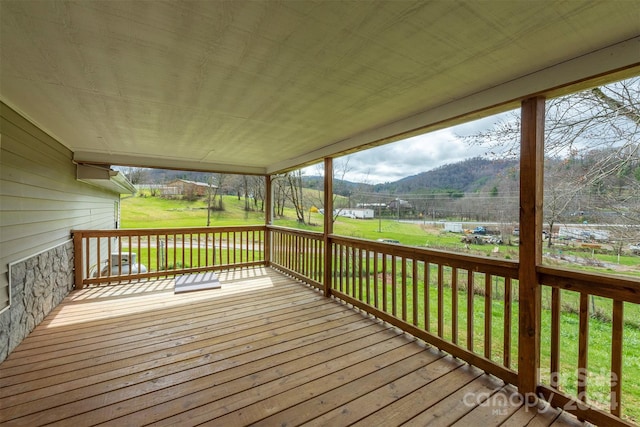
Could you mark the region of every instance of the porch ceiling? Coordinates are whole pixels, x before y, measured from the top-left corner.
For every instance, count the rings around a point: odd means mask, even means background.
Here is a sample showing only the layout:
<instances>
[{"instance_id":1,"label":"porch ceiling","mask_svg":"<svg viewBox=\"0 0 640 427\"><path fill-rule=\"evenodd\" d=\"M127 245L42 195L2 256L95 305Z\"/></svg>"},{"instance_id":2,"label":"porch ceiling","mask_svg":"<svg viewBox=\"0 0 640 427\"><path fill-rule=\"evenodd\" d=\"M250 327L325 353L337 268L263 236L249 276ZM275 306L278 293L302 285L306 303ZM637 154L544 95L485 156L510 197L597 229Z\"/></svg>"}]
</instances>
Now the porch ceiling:
<instances>
[{"instance_id":1,"label":"porch ceiling","mask_svg":"<svg viewBox=\"0 0 640 427\"><path fill-rule=\"evenodd\" d=\"M397 135L489 107L502 108L524 96L620 69L636 75L640 61L640 8L638 0L557 2L491 1L207 1L1 1L0 98L72 150L76 160L85 162L253 173L270 173L368 144L392 140Z\"/></svg>"}]
</instances>

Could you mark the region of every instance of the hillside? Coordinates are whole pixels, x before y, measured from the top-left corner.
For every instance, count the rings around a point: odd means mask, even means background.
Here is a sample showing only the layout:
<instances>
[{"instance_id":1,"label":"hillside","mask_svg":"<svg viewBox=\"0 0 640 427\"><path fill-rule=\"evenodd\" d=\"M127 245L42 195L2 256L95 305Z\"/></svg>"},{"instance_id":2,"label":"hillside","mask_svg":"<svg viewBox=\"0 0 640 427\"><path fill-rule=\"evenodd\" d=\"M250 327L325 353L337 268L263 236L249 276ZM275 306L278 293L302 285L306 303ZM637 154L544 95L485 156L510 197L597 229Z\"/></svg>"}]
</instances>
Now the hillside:
<instances>
[{"instance_id":1,"label":"hillside","mask_svg":"<svg viewBox=\"0 0 640 427\"><path fill-rule=\"evenodd\" d=\"M482 158L473 158L461 162L444 165L435 169L415 175L409 176L394 182L375 185L365 184L338 179L334 180L334 191L338 194L347 196L351 193L358 192L399 193L403 194L443 192L452 190L465 193L480 191L488 191L495 186L497 181L508 173L512 173L517 167L517 162L513 160L490 160ZM207 181L209 174L201 172L178 171L157 169L149 169L144 172L141 182L159 184L179 178L197 181ZM319 176L303 176L303 187L313 189L322 189L323 183L323 178Z\"/></svg>"},{"instance_id":2,"label":"hillside","mask_svg":"<svg viewBox=\"0 0 640 427\"><path fill-rule=\"evenodd\" d=\"M474 158L456 163L444 165L435 169L401 179L395 182L376 185L373 191L380 192L388 192L404 194L447 192L453 191L463 193L470 193L480 191L488 191L495 186L503 176L514 173L518 166L517 161L513 160L490 160L482 158Z\"/></svg>"}]
</instances>

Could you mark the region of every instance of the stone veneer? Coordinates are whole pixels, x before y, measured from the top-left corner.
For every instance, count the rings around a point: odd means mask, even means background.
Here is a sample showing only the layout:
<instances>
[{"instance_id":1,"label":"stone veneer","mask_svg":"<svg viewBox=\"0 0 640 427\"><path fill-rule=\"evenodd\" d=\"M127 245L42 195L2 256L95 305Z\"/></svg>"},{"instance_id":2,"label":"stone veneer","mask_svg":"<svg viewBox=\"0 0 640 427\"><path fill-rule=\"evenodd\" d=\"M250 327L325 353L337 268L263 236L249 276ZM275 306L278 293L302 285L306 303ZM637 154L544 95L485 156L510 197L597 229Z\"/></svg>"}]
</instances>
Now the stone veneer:
<instances>
[{"instance_id":1,"label":"stone veneer","mask_svg":"<svg viewBox=\"0 0 640 427\"><path fill-rule=\"evenodd\" d=\"M0 314L0 363L4 360L27 335L67 296L74 286L74 275L73 242L69 241L54 248L12 265L10 270L11 278L11 307Z\"/></svg>"}]
</instances>

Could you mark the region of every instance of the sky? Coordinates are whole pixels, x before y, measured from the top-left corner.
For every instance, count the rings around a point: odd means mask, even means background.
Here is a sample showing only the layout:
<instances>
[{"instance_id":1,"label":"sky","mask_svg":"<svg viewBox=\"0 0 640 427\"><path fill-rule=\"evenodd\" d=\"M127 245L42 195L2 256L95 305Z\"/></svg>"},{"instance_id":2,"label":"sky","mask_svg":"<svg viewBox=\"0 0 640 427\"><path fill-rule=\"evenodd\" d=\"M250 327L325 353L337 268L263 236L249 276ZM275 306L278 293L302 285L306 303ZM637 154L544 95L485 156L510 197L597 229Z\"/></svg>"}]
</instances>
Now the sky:
<instances>
[{"instance_id":1,"label":"sky","mask_svg":"<svg viewBox=\"0 0 640 427\"><path fill-rule=\"evenodd\" d=\"M430 170L446 164L454 163L471 158L484 155L488 149L481 147L472 147L461 138L491 128L503 115L495 115L460 125L413 137L393 143L360 152L334 160L334 175L336 179L344 179L353 182L374 184L397 181L402 178ZM318 167L311 167L304 171L306 175L318 175ZM348 156L347 173L341 178L344 170Z\"/></svg>"}]
</instances>

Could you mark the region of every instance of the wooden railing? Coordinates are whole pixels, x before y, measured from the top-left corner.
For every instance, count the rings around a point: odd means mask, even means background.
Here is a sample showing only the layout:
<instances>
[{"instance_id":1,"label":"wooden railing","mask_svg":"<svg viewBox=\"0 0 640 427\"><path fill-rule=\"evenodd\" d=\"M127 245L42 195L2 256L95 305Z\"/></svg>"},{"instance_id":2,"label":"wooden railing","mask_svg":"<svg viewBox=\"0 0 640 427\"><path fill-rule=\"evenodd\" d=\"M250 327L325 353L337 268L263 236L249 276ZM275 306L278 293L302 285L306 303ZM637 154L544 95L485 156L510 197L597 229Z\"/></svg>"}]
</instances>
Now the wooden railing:
<instances>
[{"instance_id":1,"label":"wooden railing","mask_svg":"<svg viewBox=\"0 0 640 427\"><path fill-rule=\"evenodd\" d=\"M265 226L244 226L240 227L141 229L100 230L73 230L75 253L75 281L77 289L92 284L174 276L175 275L235 267L246 267L265 264L264 250Z\"/></svg>"},{"instance_id":2,"label":"wooden railing","mask_svg":"<svg viewBox=\"0 0 640 427\"><path fill-rule=\"evenodd\" d=\"M541 349L549 349L549 355L542 360L541 383L538 387L538 394L544 397L547 401L597 425L632 425L621 422L623 396L623 350L626 332L640 328L640 320L637 316L637 306L640 302L640 281L616 276L598 275L549 267L538 267L539 282L543 287L543 317L548 317L550 328L542 330ZM592 326L598 327L599 340L608 335L607 342L598 342L599 350L609 345L610 351L589 360L590 348L590 331ZM624 312L625 304L634 309L636 316L625 319ZM578 323L561 321L562 316L577 315ZM608 405L603 405L602 396L608 395ZM560 336L570 336L575 338L562 340ZM631 340L626 345L639 345ZM603 331L602 324L611 324ZM637 360L633 369L637 369Z\"/></svg>"},{"instance_id":3,"label":"wooden railing","mask_svg":"<svg viewBox=\"0 0 640 427\"><path fill-rule=\"evenodd\" d=\"M330 294L402 329L512 384L518 384L518 262L478 257L330 235L328 239L331 268ZM541 375L536 394L553 405L599 425L634 425L621 418L623 372L622 361L625 323L636 322L631 327L640 328L640 319L624 319L624 304L640 304L640 282L634 279L598 275L538 266L538 277L542 287L541 316L548 328L541 330ZM273 241L272 265L317 287L323 287L323 266L326 253L322 234L303 231L269 227ZM588 365L589 322L595 322L603 307L610 311L611 330L610 359L605 375L594 376ZM561 338L563 331L561 318L578 312L579 322L574 328L577 339L576 360L567 366L561 364ZM609 408L603 408L601 402L589 399L590 382L605 383L610 399ZM594 313L592 296L596 298L598 313ZM569 379L575 379L575 384L569 385ZM593 366L602 366L594 361Z\"/></svg>"},{"instance_id":4,"label":"wooden railing","mask_svg":"<svg viewBox=\"0 0 640 427\"><path fill-rule=\"evenodd\" d=\"M271 239L271 265L320 289L324 287L323 283L324 265L324 254L325 248L322 233L297 230L279 227L271 226L269 228Z\"/></svg>"},{"instance_id":5,"label":"wooden railing","mask_svg":"<svg viewBox=\"0 0 640 427\"><path fill-rule=\"evenodd\" d=\"M76 273L76 286L170 276L194 272L261 265L269 265L406 331L512 384L518 384L518 313L524 302L518 301L519 264L513 261L465 255L272 226L121 230L74 230ZM579 418L601 425L632 425L621 418L624 399L623 356L626 330L640 327L640 318L623 316L627 304L637 315L640 302L640 281L616 276L605 276L539 266L536 271L542 292L539 313L544 325L540 335L541 371L537 394L555 406L576 414ZM599 358L589 362L589 330L596 317L611 322L609 348L604 366ZM603 387L608 395L608 405L592 397L593 392L602 394ZM127 264L113 261L135 254L136 260ZM577 316L579 322L563 321L565 316ZM563 335L575 335L577 339L561 340ZM574 349L567 348L571 342L576 342Z\"/></svg>"},{"instance_id":6,"label":"wooden railing","mask_svg":"<svg viewBox=\"0 0 640 427\"><path fill-rule=\"evenodd\" d=\"M424 249L336 236L330 236L333 267L331 294L392 324L510 383L516 383L518 373L514 370L517 359L517 317L514 321L514 310L517 306L514 289L517 284L517 263L495 259L472 257Z\"/></svg>"}]
</instances>

